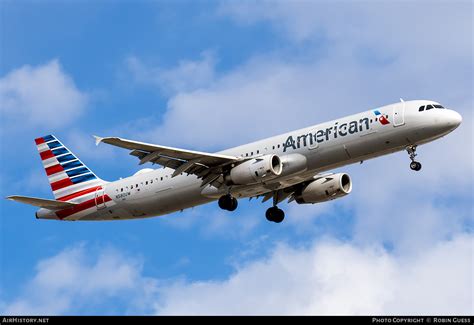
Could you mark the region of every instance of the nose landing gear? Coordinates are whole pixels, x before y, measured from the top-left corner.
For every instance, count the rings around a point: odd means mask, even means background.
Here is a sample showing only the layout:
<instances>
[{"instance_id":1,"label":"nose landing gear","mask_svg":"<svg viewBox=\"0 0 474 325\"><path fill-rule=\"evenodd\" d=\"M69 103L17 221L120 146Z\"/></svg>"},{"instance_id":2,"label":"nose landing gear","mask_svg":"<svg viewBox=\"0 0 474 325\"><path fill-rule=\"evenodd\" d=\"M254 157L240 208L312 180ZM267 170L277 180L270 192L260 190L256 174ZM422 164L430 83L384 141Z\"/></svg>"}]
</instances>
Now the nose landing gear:
<instances>
[{"instance_id":1,"label":"nose landing gear","mask_svg":"<svg viewBox=\"0 0 474 325\"><path fill-rule=\"evenodd\" d=\"M412 146L408 146L406 149L409 155L410 161L411 159L410 167L412 170L417 171L421 170L422 166L420 162L415 161L415 157L417 156L416 151L417 146L415 145L410 145Z\"/></svg>"}]
</instances>

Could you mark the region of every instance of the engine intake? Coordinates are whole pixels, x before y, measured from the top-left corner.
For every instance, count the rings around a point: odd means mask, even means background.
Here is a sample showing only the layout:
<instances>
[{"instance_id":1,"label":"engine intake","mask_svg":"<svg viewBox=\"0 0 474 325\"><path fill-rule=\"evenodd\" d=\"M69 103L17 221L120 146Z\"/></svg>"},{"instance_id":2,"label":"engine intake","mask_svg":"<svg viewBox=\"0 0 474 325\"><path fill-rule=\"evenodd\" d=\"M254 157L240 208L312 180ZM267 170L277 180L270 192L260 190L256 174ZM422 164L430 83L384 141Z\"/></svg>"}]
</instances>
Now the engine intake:
<instances>
[{"instance_id":1,"label":"engine intake","mask_svg":"<svg viewBox=\"0 0 474 325\"><path fill-rule=\"evenodd\" d=\"M280 158L276 155L266 155L261 157L260 157L249 160L231 169L229 175L230 181L235 184L242 185L257 183L267 181L279 176L281 174L283 166Z\"/></svg>"},{"instance_id":2,"label":"engine intake","mask_svg":"<svg viewBox=\"0 0 474 325\"><path fill-rule=\"evenodd\" d=\"M336 174L332 174L313 181L306 186L295 195L296 202L300 204L314 203L318 203L327 201L342 197L350 193L352 189L352 182L350 176L344 173L340 173Z\"/></svg>"}]
</instances>

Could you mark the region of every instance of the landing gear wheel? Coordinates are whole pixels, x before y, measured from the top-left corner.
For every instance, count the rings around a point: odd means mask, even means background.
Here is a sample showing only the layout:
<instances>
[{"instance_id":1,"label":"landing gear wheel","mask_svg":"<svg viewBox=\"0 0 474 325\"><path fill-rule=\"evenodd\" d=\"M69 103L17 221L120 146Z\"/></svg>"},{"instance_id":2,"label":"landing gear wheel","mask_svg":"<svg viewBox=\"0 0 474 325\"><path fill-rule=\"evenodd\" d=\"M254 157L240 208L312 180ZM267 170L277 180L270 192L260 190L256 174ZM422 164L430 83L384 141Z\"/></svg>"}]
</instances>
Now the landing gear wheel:
<instances>
[{"instance_id":1,"label":"landing gear wheel","mask_svg":"<svg viewBox=\"0 0 474 325\"><path fill-rule=\"evenodd\" d=\"M235 211L237 209L238 203L237 199L233 197L232 196L231 204L228 208L227 210L230 211Z\"/></svg>"},{"instance_id":2,"label":"landing gear wheel","mask_svg":"<svg viewBox=\"0 0 474 325\"><path fill-rule=\"evenodd\" d=\"M415 145L411 145L413 146L408 146L406 149L408 153L411 160L410 167L412 170L417 171L421 170L422 164L416 161L415 160L416 155L417 157L416 150L417 146Z\"/></svg>"},{"instance_id":3,"label":"landing gear wheel","mask_svg":"<svg viewBox=\"0 0 474 325\"><path fill-rule=\"evenodd\" d=\"M272 207L268 209L267 208L265 215L267 220L271 222L273 222L273 218L274 212L272 211L276 208Z\"/></svg>"},{"instance_id":4,"label":"landing gear wheel","mask_svg":"<svg viewBox=\"0 0 474 325\"><path fill-rule=\"evenodd\" d=\"M230 204L231 198L233 198L229 195L224 195L219 198L218 203L219 207L224 210L227 210L227 208Z\"/></svg>"},{"instance_id":5,"label":"landing gear wheel","mask_svg":"<svg viewBox=\"0 0 474 325\"><path fill-rule=\"evenodd\" d=\"M421 170L422 166L421 163L417 162L417 167L416 171L417 171Z\"/></svg>"},{"instance_id":6,"label":"landing gear wheel","mask_svg":"<svg viewBox=\"0 0 474 325\"><path fill-rule=\"evenodd\" d=\"M266 219L269 221L277 223L281 223L284 219L285 216L284 211L275 206L268 209L267 208L266 215Z\"/></svg>"},{"instance_id":7,"label":"landing gear wheel","mask_svg":"<svg viewBox=\"0 0 474 325\"><path fill-rule=\"evenodd\" d=\"M414 161L410 163L410 168L415 171L417 171L421 170L422 166L421 163Z\"/></svg>"},{"instance_id":8,"label":"landing gear wheel","mask_svg":"<svg viewBox=\"0 0 474 325\"><path fill-rule=\"evenodd\" d=\"M224 195L219 198L218 203L219 207L224 210L233 211L237 209L238 203L237 199L233 197L229 194L225 195Z\"/></svg>"},{"instance_id":9,"label":"landing gear wheel","mask_svg":"<svg viewBox=\"0 0 474 325\"><path fill-rule=\"evenodd\" d=\"M273 221L276 223L281 223L284 219L285 215L283 210L279 209L277 209L277 212L275 216L274 217Z\"/></svg>"}]
</instances>

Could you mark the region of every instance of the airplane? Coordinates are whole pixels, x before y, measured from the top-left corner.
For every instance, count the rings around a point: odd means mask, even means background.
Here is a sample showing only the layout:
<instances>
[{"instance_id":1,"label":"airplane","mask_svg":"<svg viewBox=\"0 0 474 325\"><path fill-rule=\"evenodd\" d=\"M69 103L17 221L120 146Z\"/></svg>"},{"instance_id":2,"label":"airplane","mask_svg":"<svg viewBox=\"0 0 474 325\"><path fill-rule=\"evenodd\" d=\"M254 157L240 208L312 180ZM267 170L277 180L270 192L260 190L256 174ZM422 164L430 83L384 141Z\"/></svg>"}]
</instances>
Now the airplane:
<instances>
[{"instance_id":1,"label":"airplane","mask_svg":"<svg viewBox=\"0 0 474 325\"><path fill-rule=\"evenodd\" d=\"M215 153L200 152L129 140L117 137L95 137L97 145L103 143L129 150L131 155L137 157L140 165L150 163L165 167L157 169L144 168L129 177L110 182L101 179L54 136L50 135L34 139L54 195L54 200L14 195L8 199L32 205L40 208L35 214L37 219L48 219L68 221L87 221L134 219L165 215L218 200L219 208L229 211L236 210L239 198L263 198L262 203L272 199L272 204L266 211L265 216L268 221L279 223L285 219L284 211L277 207L284 199L299 204L313 204L341 198L349 194L353 188L350 176L345 173L329 173L331 169L363 161L406 149L410 159L410 168L415 171L421 170L421 164L415 160L417 147L447 135L461 124L462 118L460 114L431 100L404 101L400 98L400 102L236 147Z\"/></svg>"}]
</instances>

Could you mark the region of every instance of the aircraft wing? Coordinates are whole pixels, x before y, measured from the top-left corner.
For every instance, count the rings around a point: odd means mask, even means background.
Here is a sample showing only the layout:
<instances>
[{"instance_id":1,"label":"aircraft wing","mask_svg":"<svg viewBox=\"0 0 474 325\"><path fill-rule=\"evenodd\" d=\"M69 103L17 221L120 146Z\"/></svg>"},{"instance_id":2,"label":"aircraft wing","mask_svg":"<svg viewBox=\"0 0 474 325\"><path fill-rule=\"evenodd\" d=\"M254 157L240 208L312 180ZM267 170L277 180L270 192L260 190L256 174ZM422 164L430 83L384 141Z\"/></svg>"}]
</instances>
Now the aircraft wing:
<instances>
[{"instance_id":1,"label":"aircraft wing","mask_svg":"<svg viewBox=\"0 0 474 325\"><path fill-rule=\"evenodd\" d=\"M219 187L223 182L222 173L224 168L233 163L240 162L244 159L238 157L216 154L194 151L164 146L129 140L117 137L102 137L95 136L97 146L102 142L115 146L131 150L130 154L137 157L140 160L139 165L149 162L171 168L175 170L172 177L182 173L194 174L203 180L202 186L209 184Z\"/></svg>"},{"instance_id":2,"label":"aircraft wing","mask_svg":"<svg viewBox=\"0 0 474 325\"><path fill-rule=\"evenodd\" d=\"M15 201L26 204L32 205L37 207L44 208L51 210L60 210L74 207L77 203L66 202L55 200L37 198L33 197L21 196L13 195L15 196L8 196L7 199Z\"/></svg>"}]
</instances>

